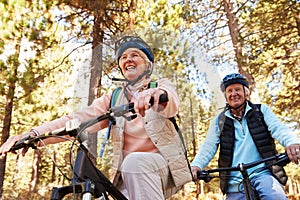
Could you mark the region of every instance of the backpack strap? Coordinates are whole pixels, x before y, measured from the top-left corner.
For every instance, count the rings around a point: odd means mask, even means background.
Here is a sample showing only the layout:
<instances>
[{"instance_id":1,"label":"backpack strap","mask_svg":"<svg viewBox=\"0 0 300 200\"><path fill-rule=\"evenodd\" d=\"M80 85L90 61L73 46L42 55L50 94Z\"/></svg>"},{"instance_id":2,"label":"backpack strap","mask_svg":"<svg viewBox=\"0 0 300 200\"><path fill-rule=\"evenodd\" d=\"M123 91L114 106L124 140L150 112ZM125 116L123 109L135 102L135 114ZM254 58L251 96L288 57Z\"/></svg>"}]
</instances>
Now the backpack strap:
<instances>
[{"instance_id":1,"label":"backpack strap","mask_svg":"<svg viewBox=\"0 0 300 200\"><path fill-rule=\"evenodd\" d=\"M220 132L222 132L224 125L226 116L225 115L226 109L227 111L226 106L223 111L218 115L218 124Z\"/></svg>"},{"instance_id":2,"label":"backpack strap","mask_svg":"<svg viewBox=\"0 0 300 200\"><path fill-rule=\"evenodd\" d=\"M157 82L151 82L153 81L149 82L148 87L149 88L157 88L158 84Z\"/></svg>"},{"instance_id":3,"label":"backpack strap","mask_svg":"<svg viewBox=\"0 0 300 200\"><path fill-rule=\"evenodd\" d=\"M115 106L116 102L121 91L122 87L120 87L116 88L114 91L113 89L112 96L110 102L110 108L111 108Z\"/></svg>"},{"instance_id":4,"label":"backpack strap","mask_svg":"<svg viewBox=\"0 0 300 200\"><path fill-rule=\"evenodd\" d=\"M179 136L184 149L184 152L185 156L190 172L193 179L193 181L195 181L194 178L191 168L190 163L188 159L187 150L184 139L182 133L182 132L179 127L176 121L175 117L172 117L168 119L173 123L173 124Z\"/></svg>"},{"instance_id":5,"label":"backpack strap","mask_svg":"<svg viewBox=\"0 0 300 200\"><path fill-rule=\"evenodd\" d=\"M110 136L111 127L116 123L115 118L111 116L109 119L109 123L107 131L105 136L104 141L102 144L99 155L101 159L102 156L103 157L104 150L108 140ZM114 105L115 105L119 95L122 89L123 88L119 87L113 90L110 102L110 108L114 107Z\"/></svg>"}]
</instances>

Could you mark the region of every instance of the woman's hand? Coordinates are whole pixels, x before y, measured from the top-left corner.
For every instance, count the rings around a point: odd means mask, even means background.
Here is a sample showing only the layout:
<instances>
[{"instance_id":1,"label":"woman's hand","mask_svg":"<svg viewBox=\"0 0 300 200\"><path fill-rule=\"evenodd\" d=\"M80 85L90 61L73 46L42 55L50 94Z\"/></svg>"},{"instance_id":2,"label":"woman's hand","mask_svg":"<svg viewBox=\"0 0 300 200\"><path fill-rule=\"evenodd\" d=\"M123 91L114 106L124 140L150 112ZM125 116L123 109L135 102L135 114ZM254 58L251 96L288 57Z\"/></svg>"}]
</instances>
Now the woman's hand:
<instances>
[{"instance_id":1,"label":"woman's hand","mask_svg":"<svg viewBox=\"0 0 300 200\"><path fill-rule=\"evenodd\" d=\"M6 155L11 149L14 145L14 144L24 138L29 136L30 135L34 134L35 133L29 132L23 134L10 137L0 148L0 159L3 159ZM29 148L23 148L22 153L23 157L25 155L28 149ZM11 151L12 153L16 153L15 151Z\"/></svg>"},{"instance_id":2,"label":"woman's hand","mask_svg":"<svg viewBox=\"0 0 300 200\"><path fill-rule=\"evenodd\" d=\"M159 104L159 99L162 94L166 94L166 91L163 90L158 88L151 88L138 93L137 99L134 99L134 108L135 112L140 114L143 118L145 115L145 111L149 109L151 106L149 102L152 96L154 98L153 105L153 109L158 112L163 110L165 108L166 104Z\"/></svg>"}]
</instances>

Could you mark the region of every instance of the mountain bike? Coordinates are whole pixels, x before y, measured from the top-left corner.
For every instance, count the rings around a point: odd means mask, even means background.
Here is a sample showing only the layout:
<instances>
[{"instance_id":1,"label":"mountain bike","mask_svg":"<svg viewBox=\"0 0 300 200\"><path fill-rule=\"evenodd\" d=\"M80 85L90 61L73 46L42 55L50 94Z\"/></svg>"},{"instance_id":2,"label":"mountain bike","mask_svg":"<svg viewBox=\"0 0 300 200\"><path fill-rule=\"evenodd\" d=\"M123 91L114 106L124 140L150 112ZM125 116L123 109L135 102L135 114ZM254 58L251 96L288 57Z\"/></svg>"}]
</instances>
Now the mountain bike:
<instances>
[{"instance_id":1,"label":"mountain bike","mask_svg":"<svg viewBox=\"0 0 300 200\"><path fill-rule=\"evenodd\" d=\"M124 117L129 120L133 118L125 116L125 114L131 112L135 115L133 102L128 104L112 107L104 114L81 123L72 121L72 123L67 123L66 127L44 134L37 136L29 136L19 141L12 147L10 151L13 151L28 147L36 149L36 143L50 137L61 137L67 135L74 137L80 144L77 153L75 163L73 169L73 177L70 185L61 187L55 187L52 189L51 200L60 200L69 194L80 194L82 200L90 200L94 198L101 200L115 199L118 200L128 200L93 163L88 150L78 136L87 128L103 120L108 119L113 120L114 117ZM163 103L168 101L167 94L162 94L159 99L159 103ZM149 104L153 105L154 100L152 97Z\"/></svg>"},{"instance_id":2,"label":"mountain bike","mask_svg":"<svg viewBox=\"0 0 300 200\"><path fill-rule=\"evenodd\" d=\"M276 155L253 162L245 164L243 163L239 164L235 167L217 168L216 169L204 170L200 171L197 175L198 180L204 180L206 183L210 181L214 178L219 178L222 176L212 175L211 176L212 173L228 171L238 171L242 174L242 178L241 182L244 188L244 192L245 194L246 200L259 200L260 198L257 191L256 190L253 186L249 176L248 169L249 169L263 163L270 161L275 161L271 164L261 168L256 169L258 170L262 170L272 166L270 165L275 165L286 166L290 161L286 153L282 153Z\"/></svg>"}]
</instances>

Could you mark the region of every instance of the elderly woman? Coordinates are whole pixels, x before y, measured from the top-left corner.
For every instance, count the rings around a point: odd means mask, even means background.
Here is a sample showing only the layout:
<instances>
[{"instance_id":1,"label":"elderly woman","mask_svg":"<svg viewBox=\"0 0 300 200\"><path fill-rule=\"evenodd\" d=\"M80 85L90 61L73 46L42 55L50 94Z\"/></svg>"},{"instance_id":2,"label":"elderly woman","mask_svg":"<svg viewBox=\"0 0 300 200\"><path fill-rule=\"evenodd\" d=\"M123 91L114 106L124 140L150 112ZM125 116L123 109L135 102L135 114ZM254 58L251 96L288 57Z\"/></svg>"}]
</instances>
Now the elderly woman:
<instances>
[{"instance_id":1,"label":"elderly woman","mask_svg":"<svg viewBox=\"0 0 300 200\"><path fill-rule=\"evenodd\" d=\"M167 198L176 193L186 183L192 180L192 176L184 152L184 146L173 124L169 118L176 116L179 106L179 99L173 84L167 79L156 80L157 86L149 88L150 78L153 69L154 57L150 47L140 37L130 36L125 36L116 42L116 52L118 64L125 79L124 83L116 101L116 105L126 104L130 102L134 102L134 109L137 114L136 118L129 121L122 117L116 117L116 123L112 127L111 137L113 145L113 171L112 176L113 182L129 200L153 199L157 200ZM29 135L34 135L46 133L64 127L69 120L76 119L83 121L105 113L110 109L110 104L112 93L107 93L97 99L89 106L79 111L62 117L34 128L30 132L10 138L0 147L0 154L5 155L17 141ZM88 128L87 131L92 133L107 127L110 121L104 120L93 126ZM159 98L163 94L168 95L168 103L158 104ZM46 144L57 143L59 139L49 139L44 141ZM154 100L154 104L150 108L149 101L152 96Z\"/></svg>"}]
</instances>

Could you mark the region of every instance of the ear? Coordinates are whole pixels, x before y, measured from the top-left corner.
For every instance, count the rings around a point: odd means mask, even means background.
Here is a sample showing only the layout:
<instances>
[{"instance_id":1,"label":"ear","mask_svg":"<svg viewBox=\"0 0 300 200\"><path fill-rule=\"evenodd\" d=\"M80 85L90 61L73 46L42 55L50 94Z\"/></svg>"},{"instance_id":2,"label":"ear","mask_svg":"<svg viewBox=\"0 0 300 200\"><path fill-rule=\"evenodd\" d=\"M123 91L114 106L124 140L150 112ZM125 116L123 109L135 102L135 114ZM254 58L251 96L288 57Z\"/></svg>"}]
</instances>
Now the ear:
<instances>
[{"instance_id":1,"label":"ear","mask_svg":"<svg viewBox=\"0 0 300 200\"><path fill-rule=\"evenodd\" d=\"M225 101L228 102L227 100L226 91L225 89L223 93L224 95Z\"/></svg>"},{"instance_id":2,"label":"ear","mask_svg":"<svg viewBox=\"0 0 300 200\"><path fill-rule=\"evenodd\" d=\"M250 96L249 94L245 94L245 99L249 100Z\"/></svg>"},{"instance_id":3,"label":"ear","mask_svg":"<svg viewBox=\"0 0 300 200\"><path fill-rule=\"evenodd\" d=\"M227 99L225 91L224 93L225 101L228 102Z\"/></svg>"},{"instance_id":4,"label":"ear","mask_svg":"<svg viewBox=\"0 0 300 200\"><path fill-rule=\"evenodd\" d=\"M152 63L148 61L147 62L147 68L150 72L151 71L152 65Z\"/></svg>"},{"instance_id":5,"label":"ear","mask_svg":"<svg viewBox=\"0 0 300 200\"><path fill-rule=\"evenodd\" d=\"M150 76L152 72L153 66L154 65L150 62L152 61L147 61L147 75Z\"/></svg>"}]
</instances>

